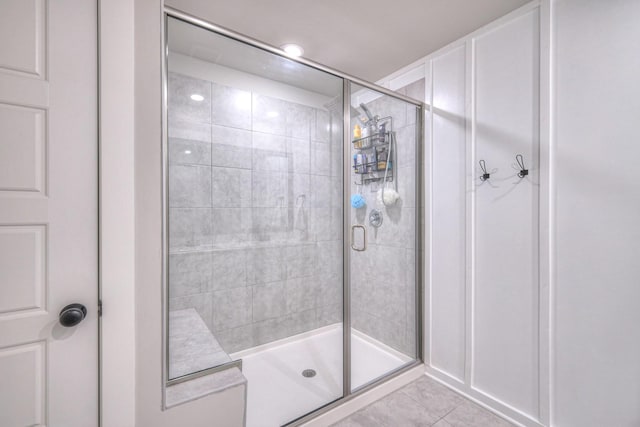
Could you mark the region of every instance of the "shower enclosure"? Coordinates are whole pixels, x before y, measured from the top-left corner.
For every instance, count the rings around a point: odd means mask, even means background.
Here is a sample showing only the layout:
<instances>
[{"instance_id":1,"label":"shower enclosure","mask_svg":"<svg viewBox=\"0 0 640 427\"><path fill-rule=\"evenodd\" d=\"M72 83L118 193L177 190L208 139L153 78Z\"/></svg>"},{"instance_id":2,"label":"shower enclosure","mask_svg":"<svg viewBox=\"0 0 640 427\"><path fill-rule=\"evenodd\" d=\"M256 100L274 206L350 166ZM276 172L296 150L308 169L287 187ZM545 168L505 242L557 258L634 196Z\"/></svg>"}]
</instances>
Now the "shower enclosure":
<instances>
[{"instance_id":1,"label":"shower enclosure","mask_svg":"<svg viewBox=\"0 0 640 427\"><path fill-rule=\"evenodd\" d=\"M223 371L238 370L248 385L246 423L249 427L294 424L315 413L421 362L420 155L423 110L419 102L307 61L289 59L273 48L169 9L165 18L166 61L164 69L164 173L166 353L166 382L167 386Z\"/></svg>"}]
</instances>

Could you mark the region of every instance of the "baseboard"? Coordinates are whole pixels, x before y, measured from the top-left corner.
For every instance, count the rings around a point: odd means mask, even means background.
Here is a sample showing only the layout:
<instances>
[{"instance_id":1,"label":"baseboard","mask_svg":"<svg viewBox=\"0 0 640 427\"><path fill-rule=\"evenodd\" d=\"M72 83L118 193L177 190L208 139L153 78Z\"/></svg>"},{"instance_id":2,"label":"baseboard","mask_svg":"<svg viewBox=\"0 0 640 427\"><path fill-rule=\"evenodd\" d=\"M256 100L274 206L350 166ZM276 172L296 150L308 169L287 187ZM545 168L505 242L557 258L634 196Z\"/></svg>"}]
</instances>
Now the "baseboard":
<instances>
[{"instance_id":1,"label":"baseboard","mask_svg":"<svg viewBox=\"0 0 640 427\"><path fill-rule=\"evenodd\" d=\"M517 426L522 427L545 427L541 423L501 401L478 390L471 388L436 369L425 366L425 374L429 377L478 405Z\"/></svg>"}]
</instances>

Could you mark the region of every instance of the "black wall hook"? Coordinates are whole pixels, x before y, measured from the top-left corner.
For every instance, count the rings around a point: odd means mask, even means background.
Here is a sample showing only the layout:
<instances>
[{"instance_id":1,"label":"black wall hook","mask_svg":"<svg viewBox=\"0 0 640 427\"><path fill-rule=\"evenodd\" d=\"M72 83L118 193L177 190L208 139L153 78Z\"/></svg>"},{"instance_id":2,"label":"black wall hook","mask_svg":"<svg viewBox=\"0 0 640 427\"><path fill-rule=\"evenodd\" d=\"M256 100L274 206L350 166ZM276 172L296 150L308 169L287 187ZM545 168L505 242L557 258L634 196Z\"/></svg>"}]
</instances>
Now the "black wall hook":
<instances>
[{"instance_id":1,"label":"black wall hook","mask_svg":"<svg viewBox=\"0 0 640 427\"><path fill-rule=\"evenodd\" d=\"M483 182L484 181L490 178L490 173L488 173L486 169L486 165L484 160L480 160L479 163L481 169L483 173L480 178Z\"/></svg>"},{"instance_id":2,"label":"black wall hook","mask_svg":"<svg viewBox=\"0 0 640 427\"><path fill-rule=\"evenodd\" d=\"M525 168L523 157L520 153L516 155L516 160L520 169L520 171L517 176L521 178L523 178L528 175L528 169Z\"/></svg>"}]
</instances>

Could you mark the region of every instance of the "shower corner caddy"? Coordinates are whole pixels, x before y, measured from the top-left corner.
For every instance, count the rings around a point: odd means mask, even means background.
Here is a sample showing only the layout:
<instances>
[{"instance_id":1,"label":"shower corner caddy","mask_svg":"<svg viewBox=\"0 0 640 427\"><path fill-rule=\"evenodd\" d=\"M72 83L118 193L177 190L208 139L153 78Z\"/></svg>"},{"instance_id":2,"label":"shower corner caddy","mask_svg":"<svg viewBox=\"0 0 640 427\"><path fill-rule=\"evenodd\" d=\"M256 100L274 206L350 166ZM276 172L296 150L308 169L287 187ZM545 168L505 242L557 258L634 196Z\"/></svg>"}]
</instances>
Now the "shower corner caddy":
<instances>
[{"instance_id":1,"label":"shower corner caddy","mask_svg":"<svg viewBox=\"0 0 640 427\"><path fill-rule=\"evenodd\" d=\"M379 133L360 138L352 139L352 145L356 153L365 156L374 156L371 158L365 157L366 161L359 163L354 163L352 166L355 174L361 178L358 184L362 184L385 180L385 175L386 164L389 160L389 167L387 172L386 181L389 182L393 181L394 173L393 163L393 158L395 154L395 147L391 147L391 158L388 157L389 151L389 144L394 142L393 131L387 131L383 134ZM380 158L384 153L384 160Z\"/></svg>"}]
</instances>

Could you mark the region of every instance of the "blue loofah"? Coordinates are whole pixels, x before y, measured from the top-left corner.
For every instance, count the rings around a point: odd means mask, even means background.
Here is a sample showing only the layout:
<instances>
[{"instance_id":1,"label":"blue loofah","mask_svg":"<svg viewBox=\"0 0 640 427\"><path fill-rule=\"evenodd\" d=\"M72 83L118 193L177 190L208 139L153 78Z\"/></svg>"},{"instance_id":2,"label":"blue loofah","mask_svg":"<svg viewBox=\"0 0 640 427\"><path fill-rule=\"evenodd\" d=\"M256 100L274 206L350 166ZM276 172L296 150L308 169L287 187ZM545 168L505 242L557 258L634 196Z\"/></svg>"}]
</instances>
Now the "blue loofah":
<instances>
[{"instance_id":1,"label":"blue loofah","mask_svg":"<svg viewBox=\"0 0 640 427\"><path fill-rule=\"evenodd\" d=\"M351 204L353 208L361 208L365 206L366 202L363 196L359 194L355 194L351 196Z\"/></svg>"}]
</instances>

